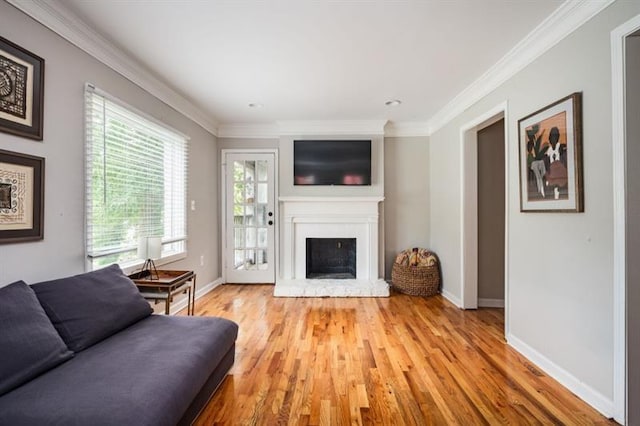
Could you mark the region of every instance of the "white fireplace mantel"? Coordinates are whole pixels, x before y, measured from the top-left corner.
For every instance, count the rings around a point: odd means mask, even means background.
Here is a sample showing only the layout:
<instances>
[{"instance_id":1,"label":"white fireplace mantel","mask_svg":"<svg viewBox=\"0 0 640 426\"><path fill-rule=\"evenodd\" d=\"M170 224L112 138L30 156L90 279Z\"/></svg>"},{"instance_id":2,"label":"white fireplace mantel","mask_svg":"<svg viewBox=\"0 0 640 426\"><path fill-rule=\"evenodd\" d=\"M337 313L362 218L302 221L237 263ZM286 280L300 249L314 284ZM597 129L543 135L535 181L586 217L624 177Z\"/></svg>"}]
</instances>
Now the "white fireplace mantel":
<instances>
[{"instance_id":1,"label":"white fireplace mantel","mask_svg":"<svg viewBox=\"0 0 640 426\"><path fill-rule=\"evenodd\" d=\"M282 233L281 247L283 260L279 279L276 280L275 296L389 296L388 284L379 276L381 264L379 238L379 204L385 197L328 197L318 196L308 197L293 196L280 198ZM356 238L356 280L318 280L306 279L306 238Z\"/></svg>"}]
</instances>

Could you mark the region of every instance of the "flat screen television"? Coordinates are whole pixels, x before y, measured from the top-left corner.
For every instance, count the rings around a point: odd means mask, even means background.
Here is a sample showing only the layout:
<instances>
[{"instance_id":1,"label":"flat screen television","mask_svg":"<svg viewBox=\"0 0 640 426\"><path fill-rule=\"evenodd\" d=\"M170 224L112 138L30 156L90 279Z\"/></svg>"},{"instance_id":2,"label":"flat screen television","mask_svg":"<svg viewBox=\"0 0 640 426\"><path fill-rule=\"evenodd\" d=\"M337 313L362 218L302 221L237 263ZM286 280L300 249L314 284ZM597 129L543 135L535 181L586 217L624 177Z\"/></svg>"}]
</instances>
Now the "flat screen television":
<instances>
[{"instance_id":1,"label":"flat screen television","mask_svg":"<svg viewBox=\"0 0 640 426\"><path fill-rule=\"evenodd\" d=\"M371 185L371 140L294 140L294 185Z\"/></svg>"}]
</instances>

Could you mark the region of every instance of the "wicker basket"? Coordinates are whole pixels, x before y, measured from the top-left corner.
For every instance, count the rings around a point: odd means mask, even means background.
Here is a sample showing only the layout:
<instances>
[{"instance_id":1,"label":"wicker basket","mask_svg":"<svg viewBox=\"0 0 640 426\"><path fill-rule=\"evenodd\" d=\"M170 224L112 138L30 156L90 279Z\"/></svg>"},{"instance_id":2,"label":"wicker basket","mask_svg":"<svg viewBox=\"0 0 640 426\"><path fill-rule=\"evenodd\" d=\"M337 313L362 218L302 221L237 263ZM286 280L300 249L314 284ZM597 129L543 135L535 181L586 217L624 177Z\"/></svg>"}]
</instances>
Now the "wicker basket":
<instances>
[{"instance_id":1,"label":"wicker basket","mask_svg":"<svg viewBox=\"0 0 640 426\"><path fill-rule=\"evenodd\" d=\"M415 296L432 296L439 293L441 281L439 262L437 262L433 265L428 266L404 265L398 263L394 263L392 269L392 285L394 289L402 293Z\"/></svg>"}]
</instances>

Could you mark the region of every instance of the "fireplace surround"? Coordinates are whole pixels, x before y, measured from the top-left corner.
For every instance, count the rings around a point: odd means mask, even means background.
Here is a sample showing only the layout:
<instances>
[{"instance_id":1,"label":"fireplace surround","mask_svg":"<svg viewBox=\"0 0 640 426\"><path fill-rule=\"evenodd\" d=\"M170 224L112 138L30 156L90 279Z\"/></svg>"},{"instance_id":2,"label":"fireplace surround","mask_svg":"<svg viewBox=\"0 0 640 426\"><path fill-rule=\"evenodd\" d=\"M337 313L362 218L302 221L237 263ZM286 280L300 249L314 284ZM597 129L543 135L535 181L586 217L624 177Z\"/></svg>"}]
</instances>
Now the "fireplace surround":
<instances>
[{"instance_id":1,"label":"fireplace surround","mask_svg":"<svg viewBox=\"0 0 640 426\"><path fill-rule=\"evenodd\" d=\"M387 297L389 293L389 285L381 278L384 274L382 252L379 236L380 222L380 207L383 197L331 197L316 196L312 197L280 197L281 230L280 247L281 258L279 276L276 280L274 295L288 297ZM355 240L355 279L319 279L307 278L307 238L316 238L351 239Z\"/></svg>"}]
</instances>

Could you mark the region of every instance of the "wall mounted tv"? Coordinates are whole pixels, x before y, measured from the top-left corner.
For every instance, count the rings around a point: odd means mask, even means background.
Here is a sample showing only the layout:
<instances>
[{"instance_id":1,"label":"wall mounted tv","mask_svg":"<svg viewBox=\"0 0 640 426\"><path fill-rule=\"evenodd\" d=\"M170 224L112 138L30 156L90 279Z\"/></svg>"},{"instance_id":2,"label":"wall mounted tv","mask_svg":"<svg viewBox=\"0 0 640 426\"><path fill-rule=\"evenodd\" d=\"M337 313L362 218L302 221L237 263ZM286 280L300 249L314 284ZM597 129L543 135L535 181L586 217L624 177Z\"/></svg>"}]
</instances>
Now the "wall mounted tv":
<instances>
[{"instance_id":1,"label":"wall mounted tv","mask_svg":"<svg viewBox=\"0 0 640 426\"><path fill-rule=\"evenodd\" d=\"M294 185L371 185L371 140L294 140Z\"/></svg>"}]
</instances>

